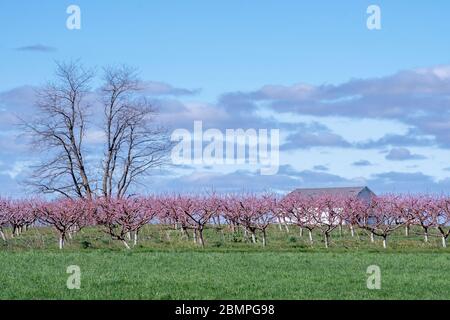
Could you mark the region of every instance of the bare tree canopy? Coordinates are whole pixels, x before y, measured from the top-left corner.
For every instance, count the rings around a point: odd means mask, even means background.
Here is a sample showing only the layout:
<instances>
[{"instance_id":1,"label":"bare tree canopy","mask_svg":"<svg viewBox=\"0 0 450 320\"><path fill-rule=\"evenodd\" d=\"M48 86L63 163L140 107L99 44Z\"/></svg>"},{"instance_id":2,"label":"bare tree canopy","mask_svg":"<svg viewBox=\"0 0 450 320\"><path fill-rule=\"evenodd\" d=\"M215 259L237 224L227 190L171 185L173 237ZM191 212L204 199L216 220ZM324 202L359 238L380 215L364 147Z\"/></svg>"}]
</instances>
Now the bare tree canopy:
<instances>
[{"instance_id":1,"label":"bare tree canopy","mask_svg":"<svg viewBox=\"0 0 450 320\"><path fill-rule=\"evenodd\" d=\"M126 66L103 68L103 83L99 90L93 92L90 87L95 75L93 71L84 67L77 61L68 63L58 63L55 74L57 79L38 90L37 115L31 122L24 123L27 130L31 135L33 146L40 149L40 164L33 166L34 171L28 182L39 191L46 193L56 193L70 198L75 197L92 199L95 195L125 197L129 191L130 186L134 184L151 169L164 164L171 146L170 140L165 129L157 124L157 112L141 93L141 82L138 78L136 70ZM97 123L102 128L104 141L103 154L99 154L99 150L88 150L85 145L86 135ZM84 159L99 157L100 161L88 161ZM93 119L92 114L99 115L101 119ZM97 111L92 108L103 108L102 112Z\"/></svg>"}]
</instances>

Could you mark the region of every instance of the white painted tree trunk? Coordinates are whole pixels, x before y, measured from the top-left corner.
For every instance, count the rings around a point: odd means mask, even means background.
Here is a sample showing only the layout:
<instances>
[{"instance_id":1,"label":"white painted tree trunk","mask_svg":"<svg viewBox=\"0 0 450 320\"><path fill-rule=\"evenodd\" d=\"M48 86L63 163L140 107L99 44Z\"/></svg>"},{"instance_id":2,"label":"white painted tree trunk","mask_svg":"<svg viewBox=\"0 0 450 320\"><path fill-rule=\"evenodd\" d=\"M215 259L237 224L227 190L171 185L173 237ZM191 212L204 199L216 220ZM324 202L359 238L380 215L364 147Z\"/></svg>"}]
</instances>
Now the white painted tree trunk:
<instances>
[{"instance_id":1,"label":"white painted tree trunk","mask_svg":"<svg viewBox=\"0 0 450 320\"><path fill-rule=\"evenodd\" d=\"M313 244L313 240L312 231L310 230L308 230L309 234L309 240L311 244Z\"/></svg>"},{"instance_id":2,"label":"white painted tree trunk","mask_svg":"<svg viewBox=\"0 0 450 320\"><path fill-rule=\"evenodd\" d=\"M385 236L383 239L383 248L386 249L387 247L387 240Z\"/></svg>"},{"instance_id":3,"label":"white painted tree trunk","mask_svg":"<svg viewBox=\"0 0 450 320\"><path fill-rule=\"evenodd\" d=\"M374 238L374 234L372 231L370 234L370 239L371 243L374 243L375 242Z\"/></svg>"},{"instance_id":4,"label":"white painted tree trunk","mask_svg":"<svg viewBox=\"0 0 450 320\"><path fill-rule=\"evenodd\" d=\"M254 243L256 243L256 236L254 232L252 232L251 236L253 244Z\"/></svg>"},{"instance_id":5,"label":"white painted tree trunk","mask_svg":"<svg viewBox=\"0 0 450 320\"><path fill-rule=\"evenodd\" d=\"M128 232L126 234L128 240L131 240L131 234L132 233Z\"/></svg>"},{"instance_id":6,"label":"white painted tree trunk","mask_svg":"<svg viewBox=\"0 0 450 320\"><path fill-rule=\"evenodd\" d=\"M262 244L264 248L266 245L266 233L264 229L262 237Z\"/></svg>"},{"instance_id":7,"label":"white painted tree trunk","mask_svg":"<svg viewBox=\"0 0 450 320\"><path fill-rule=\"evenodd\" d=\"M428 231L425 231L424 236L424 240L427 244L428 240Z\"/></svg>"},{"instance_id":8,"label":"white painted tree trunk","mask_svg":"<svg viewBox=\"0 0 450 320\"><path fill-rule=\"evenodd\" d=\"M329 246L329 237L326 233L324 238L325 242L325 248L327 248L328 250Z\"/></svg>"},{"instance_id":9,"label":"white painted tree trunk","mask_svg":"<svg viewBox=\"0 0 450 320\"><path fill-rule=\"evenodd\" d=\"M299 229L299 233L300 237L303 237L303 229L301 226Z\"/></svg>"},{"instance_id":10,"label":"white painted tree trunk","mask_svg":"<svg viewBox=\"0 0 450 320\"><path fill-rule=\"evenodd\" d=\"M64 245L64 237L62 236L60 236L59 241L59 249L63 249Z\"/></svg>"},{"instance_id":11,"label":"white painted tree trunk","mask_svg":"<svg viewBox=\"0 0 450 320\"><path fill-rule=\"evenodd\" d=\"M0 231L0 235L3 241L6 241L6 237L3 231L1 229Z\"/></svg>"},{"instance_id":12,"label":"white painted tree trunk","mask_svg":"<svg viewBox=\"0 0 450 320\"><path fill-rule=\"evenodd\" d=\"M286 232L289 233L290 231L287 223L285 218L283 218L283 223L285 227Z\"/></svg>"},{"instance_id":13,"label":"white painted tree trunk","mask_svg":"<svg viewBox=\"0 0 450 320\"><path fill-rule=\"evenodd\" d=\"M133 246L136 246L138 241L138 233L136 230L134 233L134 241Z\"/></svg>"},{"instance_id":14,"label":"white painted tree trunk","mask_svg":"<svg viewBox=\"0 0 450 320\"><path fill-rule=\"evenodd\" d=\"M277 221L278 219L278 222L279 230L282 231L282 223L280 217L278 217Z\"/></svg>"},{"instance_id":15,"label":"white painted tree trunk","mask_svg":"<svg viewBox=\"0 0 450 320\"><path fill-rule=\"evenodd\" d=\"M407 236L409 236L409 232L410 226L408 225L406 226L405 227L405 236L409 237Z\"/></svg>"},{"instance_id":16,"label":"white painted tree trunk","mask_svg":"<svg viewBox=\"0 0 450 320\"><path fill-rule=\"evenodd\" d=\"M199 241L202 248L204 247L204 242L203 233L199 231Z\"/></svg>"},{"instance_id":17,"label":"white painted tree trunk","mask_svg":"<svg viewBox=\"0 0 450 320\"><path fill-rule=\"evenodd\" d=\"M343 227L341 223L339 226L339 233L342 238L343 235Z\"/></svg>"},{"instance_id":18,"label":"white painted tree trunk","mask_svg":"<svg viewBox=\"0 0 450 320\"><path fill-rule=\"evenodd\" d=\"M445 249L447 246L446 239L443 235L442 237L442 245Z\"/></svg>"},{"instance_id":19,"label":"white painted tree trunk","mask_svg":"<svg viewBox=\"0 0 450 320\"><path fill-rule=\"evenodd\" d=\"M125 240L122 240L123 243L126 248L126 249L130 249L130 246L128 244Z\"/></svg>"},{"instance_id":20,"label":"white painted tree trunk","mask_svg":"<svg viewBox=\"0 0 450 320\"><path fill-rule=\"evenodd\" d=\"M193 235L193 240L196 245L197 243L197 232L195 229Z\"/></svg>"},{"instance_id":21,"label":"white painted tree trunk","mask_svg":"<svg viewBox=\"0 0 450 320\"><path fill-rule=\"evenodd\" d=\"M353 225L350 225L351 237L354 237L354 230Z\"/></svg>"}]
</instances>

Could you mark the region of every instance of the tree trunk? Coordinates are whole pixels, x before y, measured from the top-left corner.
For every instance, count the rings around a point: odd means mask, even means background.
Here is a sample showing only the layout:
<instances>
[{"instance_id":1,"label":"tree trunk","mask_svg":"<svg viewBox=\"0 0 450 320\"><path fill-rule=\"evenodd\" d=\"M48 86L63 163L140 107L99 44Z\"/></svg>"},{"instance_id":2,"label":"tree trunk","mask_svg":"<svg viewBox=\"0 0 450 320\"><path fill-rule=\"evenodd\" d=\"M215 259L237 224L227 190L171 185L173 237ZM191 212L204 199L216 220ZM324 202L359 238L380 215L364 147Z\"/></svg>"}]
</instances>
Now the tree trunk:
<instances>
[{"instance_id":1,"label":"tree trunk","mask_svg":"<svg viewBox=\"0 0 450 320\"><path fill-rule=\"evenodd\" d=\"M193 233L193 240L196 245L197 243L197 230L195 229Z\"/></svg>"},{"instance_id":2,"label":"tree trunk","mask_svg":"<svg viewBox=\"0 0 450 320\"><path fill-rule=\"evenodd\" d=\"M4 233L2 229L0 229L0 235L3 241L6 241L6 238Z\"/></svg>"},{"instance_id":3,"label":"tree trunk","mask_svg":"<svg viewBox=\"0 0 450 320\"><path fill-rule=\"evenodd\" d=\"M405 228L405 236L408 237L409 237L410 226L408 225L406 225Z\"/></svg>"},{"instance_id":4,"label":"tree trunk","mask_svg":"<svg viewBox=\"0 0 450 320\"><path fill-rule=\"evenodd\" d=\"M182 234L182 238L185 237L185 239L189 240L189 234L186 228L182 226L181 225L181 229L180 229Z\"/></svg>"},{"instance_id":5,"label":"tree trunk","mask_svg":"<svg viewBox=\"0 0 450 320\"><path fill-rule=\"evenodd\" d=\"M203 233L203 229L199 229L198 231L200 244L203 249L204 247L204 242Z\"/></svg>"},{"instance_id":6,"label":"tree trunk","mask_svg":"<svg viewBox=\"0 0 450 320\"><path fill-rule=\"evenodd\" d=\"M343 228L342 224L339 224L339 232L341 238L343 235Z\"/></svg>"},{"instance_id":7,"label":"tree trunk","mask_svg":"<svg viewBox=\"0 0 450 320\"><path fill-rule=\"evenodd\" d=\"M383 248L386 249L387 247L387 236L383 236Z\"/></svg>"},{"instance_id":8,"label":"tree trunk","mask_svg":"<svg viewBox=\"0 0 450 320\"><path fill-rule=\"evenodd\" d=\"M122 242L126 248L126 249L130 249L130 247L126 241L124 240L122 240Z\"/></svg>"},{"instance_id":9,"label":"tree trunk","mask_svg":"<svg viewBox=\"0 0 450 320\"><path fill-rule=\"evenodd\" d=\"M278 222L279 230L282 231L282 223L280 218L278 216L278 220L277 218Z\"/></svg>"},{"instance_id":10,"label":"tree trunk","mask_svg":"<svg viewBox=\"0 0 450 320\"><path fill-rule=\"evenodd\" d=\"M329 248L329 235L326 231L324 239L325 241L325 248Z\"/></svg>"},{"instance_id":11,"label":"tree trunk","mask_svg":"<svg viewBox=\"0 0 450 320\"><path fill-rule=\"evenodd\" d=\"M266 230L263 230L262 233L262 244L264 248L266 245Z\"/></svg>"},{"instance_id":12,"label":"tree trunk","mask_svg":"<svg viewBox=\"0 0 450 320\"><path fill-rule=\"evenodd\" d=\"M283 218L283 223L285 227L286 232L289 233L290 231L287 223L285 218Z\"/></svg>"},{"instance_id":13,"label":"tree trunk","mask_svg":"<svg viewBox=\"0 0 450 320\"><path fill-rule=\"evenodd\" d=\"M65 243L64 242L64 238L65 238L64 234L61 234L59 240L59 248L60 250L63 249Z\"/></svg>"},{"instance_id":14,"label":"tree trunk","mask_svg":"<svg viewBox=\"0 0 450 320\"><path fill-rule=\"evenodd\" d=\"M428 230L426 227L424 230L424 240L427 244L428 240Z\"/></svg>"},{"instance_id":15,"label":"tree trunk","mask_svg":"<svg viewBox=\"0 0 450 320\"><path fill-rule=\"evenodd\" d=\"M371 243L374 243L375 242L374 237L374 233L372 232L371 231L370 236Z\"/></svg>"},{"instance_id":16,"label":"tree trunk","mask_svg":"<svg viewBox=\"0 0 450 320\"><path fill-rule=\"evenodd\" d=\"M256 236L254 231L251 231L251 233L252 243L256 243Z\"/></svg>"},{"instance_id":17,"label":"tree trunk","mask_svg":"<svg viewBox=\"0 0 450 320\"><path fill-rule=\"evenodd\" d=\"M135 231L134 234L134 241L133 246L136 246L138 241L138 231Z\"/></svg>"},{"instance_id":18,"label":"tree trunk","mask_svg":"<svg viewBox=\"0 0 450 320\"><path fill-rule=\"evenodd\" d=\"M313 238L312 231L308 229L309 237L310 244L313 244Z\"/></svg>"},{"instance_id":19,"label":"tree trunk","mask_svg":"<svg viewBox=\"0 0 450 320\"><path fill-rule=\"evenodd\" d=\"M301 226L299 229L299 233L300 237L303 237L303 229Z\"/></svg>"},{"instance_id":20,"label":"tree trunk","mask_svg":"<svg viewBox=\"0 0 450 320\"><path fill-rule=\"evenodd\" d=\"M444 236L442 236L442 245L445 249L447 246L446 241L446 237Z\"/></svg>"},{"instance_id":21,"label":"tree trunk","mask_svg":"<svg viewBox=\"0 0 450 320\"><path fill-rule=\"evenodd\" d=\"M351 237L354 237L354 229L353 225L350 225Z\"/></svg>"},{"instance_id":22,"label":"tree trunk","mask_svg":"<svg viewBox=\"0 0 450 320\"><path fill-rule=\"evenodd\" d=\"M248 233L248 232L246 228L244 228L244 237L245 241L248 241L249 240Z\"/></svg>"}]
</instances>

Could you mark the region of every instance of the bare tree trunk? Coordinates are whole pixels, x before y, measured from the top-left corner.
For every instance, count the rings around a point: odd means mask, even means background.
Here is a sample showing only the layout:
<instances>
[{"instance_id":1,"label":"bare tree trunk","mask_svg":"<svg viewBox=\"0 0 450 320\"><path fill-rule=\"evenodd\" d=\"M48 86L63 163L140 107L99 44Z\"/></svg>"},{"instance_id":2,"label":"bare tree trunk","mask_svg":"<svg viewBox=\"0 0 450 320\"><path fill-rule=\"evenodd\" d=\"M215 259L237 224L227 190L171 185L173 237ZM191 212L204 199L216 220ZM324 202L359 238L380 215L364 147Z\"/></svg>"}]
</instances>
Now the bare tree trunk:
<instances>
[{"instance_id":1,"label":"bare tree trunk","mask_svg":"<svg viewBox=\"0 0 450 320\"><path fill-rule=\"evenodd\" d=\"M407 225L405 227L405 236L408 237L409 237L410 231L409 233L410 229L410 227L411 226Z\"/></svg>"},{"instance_id":2,"label":"bare tree trunk","mask_svg":"<svg viewBox=\"0 0 450 320\"><path fill-rule=\"evenodd\" d=\"M299 229L299 236L302 237L303 237L303 229L301 226Z\"/></svg>"},{"instance_id":3,"label":"bare tree trunk","mask_svg":"<svg viewBox=\"0 0 450 320\"><path fill-rule=\"evenodd\" d=\"M386 249L387 247L387 236L383 236L383 248Z\"/></svg>"},{"instance_id":4,"label":"bare tree trunk","mask_svg":"<svg viewBox=\"0 0 450 320\"><path fill-rule=\"evenodd\" d=\"M312 231L309 229L308 228L309 238L310 244L313 244L313 238Z\"/></svg>"},{"instance_id":5,"label":"bare tree trunk","mask_svg":"<svg viewBox=\"0 0 450 320\"><path fill-rule=\"evenodd\" d=\"M424 229L424 241L427 243L429 239L428 238L428 229Z\"/></svg>"},{"instance_id":6,"label":"bare tree trunk","mask_svg":"<svg viewBox=\"0 0 450 320\"><path fill-rule=\"evenodd\" d=\"M447 247L446 238L445 236L442 236L442 244L443 248L446 248Z\"/></svg>"}]
</instances>

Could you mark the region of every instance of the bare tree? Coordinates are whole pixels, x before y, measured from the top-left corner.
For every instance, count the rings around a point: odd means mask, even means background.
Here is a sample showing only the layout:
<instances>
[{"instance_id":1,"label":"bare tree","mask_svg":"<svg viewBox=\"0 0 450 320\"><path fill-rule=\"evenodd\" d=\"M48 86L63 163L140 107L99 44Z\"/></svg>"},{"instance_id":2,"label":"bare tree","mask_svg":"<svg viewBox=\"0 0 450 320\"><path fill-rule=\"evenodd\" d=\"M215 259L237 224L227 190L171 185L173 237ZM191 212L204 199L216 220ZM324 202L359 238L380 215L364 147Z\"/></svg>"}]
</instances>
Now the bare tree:
<instances>
[{"instance_id":1,"label":"bare tree","mask_svg":"<svg viewBox=\"0 0 450 320\"><path fill-rule=\"evenodd\" d=\"M103 164L102 192L105 197L110 197L114 195L121 198L126 194L131 184L136 183L139 177L147 173L149 169L159 166L165 162L171 144L165 129L155 124L156 111L145 98L140 97L141 84L136 75L136 70L125 66L109 67L104 69L104 84L102 88L102 99L104 106L105 123L104 128L107 142Z\"/></svg>"},{"instance_id":2,"label":"bare tree","mask_svg":"<svg viewBox=\"0 0 450 320\"><path fill-rule=\"evenodd\" d=\"M32 136L32 144L41 151L41 163L34 167L34 172L29 182L41 192L56 193L68 197L91 198L98 193L107 197L116 196L120 198L127 194L131 185L135 183L152 168L162 165L166 160L171 144L165 129L155 123L157 112L140 93L141 83L137 77L135 70L125 66L104 68L104 83L99 91L104 113L103 123L105 142L103 158L100 164L86 163L85 159L92 155L84 146L84 141L88 127L92 122L88 120L90 114L90 106L86 95L91 93L90 84L94 77L94 72L86 69L77 61L69 63L58 63L56 71L56 81L38 90L38 116L30 123L24 124ZM101 181L101 185L98 189L94 186Z\"/></svg>"},{"instance_id":3,"label":"bare tree","mask_svg":"<svg viewBox=\"0 0 450 320\"><path fill-rule=\"evenodd\" d=\"M92 191L83 155L83 140L86 130L86 120L89 106L84 97L89 91L89 86L93 76L93 72L80 66L75 62L57 64L56 75L56 81L48 84L37 92L38 98L37 107L39 108L37 118L31 123L25 123L26 127L31 134L33 146L41 152L41 164L34 166L34 172L29 182L40 191L46 193L58 193L68 197L76 196L82 198L92 198Z\"/></svg>"}]
</instances>

